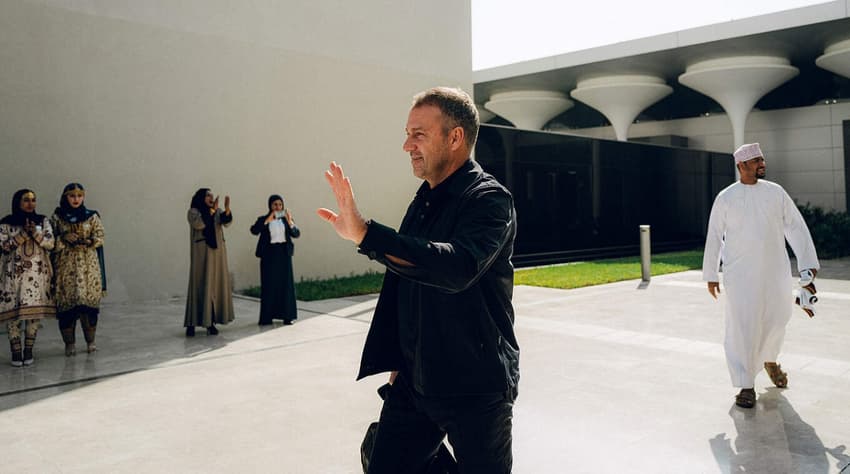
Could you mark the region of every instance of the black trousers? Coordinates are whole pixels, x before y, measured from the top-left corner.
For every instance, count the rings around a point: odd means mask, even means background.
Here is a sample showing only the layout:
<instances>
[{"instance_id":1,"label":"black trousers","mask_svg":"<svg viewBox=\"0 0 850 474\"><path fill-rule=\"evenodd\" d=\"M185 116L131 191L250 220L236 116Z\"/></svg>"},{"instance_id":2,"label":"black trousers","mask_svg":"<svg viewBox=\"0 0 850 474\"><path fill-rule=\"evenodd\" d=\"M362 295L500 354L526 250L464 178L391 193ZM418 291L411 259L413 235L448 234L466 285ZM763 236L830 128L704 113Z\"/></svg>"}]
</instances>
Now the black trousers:
<instances>
[{"instance_id":1,"label":"black trousers","mask_svg":"<svg viewBox=\"0 0 850 474\"><path fill-rule=\"evenodd\" d=\"M447 436L457 460L459 472L466 474L474 473L491 474L510 473L512 468L512 413L515 391L507 393L451 397L424 397L414 390L404 375L400 373L388 394L383 406L368 471L369 474L425 473L435 457L444 437Z\"/></svg>"}]
</instances>

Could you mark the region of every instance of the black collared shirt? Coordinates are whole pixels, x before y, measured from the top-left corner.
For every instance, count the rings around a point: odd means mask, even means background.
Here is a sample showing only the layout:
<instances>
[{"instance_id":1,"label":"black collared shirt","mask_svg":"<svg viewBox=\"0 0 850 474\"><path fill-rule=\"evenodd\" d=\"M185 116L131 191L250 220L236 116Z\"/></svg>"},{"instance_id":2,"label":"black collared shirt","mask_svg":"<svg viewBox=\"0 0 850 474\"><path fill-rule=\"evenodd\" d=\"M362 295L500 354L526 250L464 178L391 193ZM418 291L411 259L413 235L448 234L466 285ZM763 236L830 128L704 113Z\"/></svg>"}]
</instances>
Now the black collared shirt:
<instances>
[{"instance_id":1,"label":"black collared shirt","mask_svg":"<svg viewBox=\"0 0 850 474\"><path fill-rule=\"evenodd\" d=\"M387 266L388 270L364 349L359 378L390 370L404 370L417 391L423 395L443 396L503 392L516 387L519 376L518 362L519 350L513 330L513 268L511 262L516 225L512 198L509 192L472 160L468 161L433 190L424 182L409 207L398 232L375 222L370 223L359 251ZM411 262L413 266L395 265L387 259L386 254Z\"/></svg>"}]
</instances>

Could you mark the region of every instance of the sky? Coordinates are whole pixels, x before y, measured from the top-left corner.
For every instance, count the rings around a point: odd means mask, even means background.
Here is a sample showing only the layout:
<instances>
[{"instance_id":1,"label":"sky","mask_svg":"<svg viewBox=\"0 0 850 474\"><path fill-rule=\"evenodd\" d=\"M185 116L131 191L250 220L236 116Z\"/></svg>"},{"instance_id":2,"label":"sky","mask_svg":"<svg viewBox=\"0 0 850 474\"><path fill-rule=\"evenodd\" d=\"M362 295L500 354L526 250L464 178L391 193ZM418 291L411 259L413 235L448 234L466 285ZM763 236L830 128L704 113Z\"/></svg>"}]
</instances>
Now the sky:
<instances>
[{"instance_id":1,"label":"sky","mask_svg":"<svg viewBox=\"0 0 850 474\"><path fill-rule=\"evenodd\" d=\"M522 61L577 51L604 45L774 12L827 2L823 0L640 0L636 1L620 0L472 0L472 43L473 71Z\"/></svg>"}]
</instances>

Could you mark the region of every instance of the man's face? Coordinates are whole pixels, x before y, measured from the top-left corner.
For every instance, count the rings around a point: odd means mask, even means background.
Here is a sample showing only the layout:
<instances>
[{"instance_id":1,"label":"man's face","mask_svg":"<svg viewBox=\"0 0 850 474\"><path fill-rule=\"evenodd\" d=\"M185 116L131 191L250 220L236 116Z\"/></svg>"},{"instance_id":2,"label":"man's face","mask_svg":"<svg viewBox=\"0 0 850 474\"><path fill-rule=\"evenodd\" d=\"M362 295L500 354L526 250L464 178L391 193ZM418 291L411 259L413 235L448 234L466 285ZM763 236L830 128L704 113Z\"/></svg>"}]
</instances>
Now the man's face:
<instances>
[{"instance_id":1,"label":"man's face","mask_svg":"<svg viewBox=\"0 0 850 474\"><path fill-rule=\"evenodd\" d=\"M751 177L757 179L764 179L766 172L766 164L763 157L758 157L742 162L741 161L740 172L742 177Z\"/></svg>"},{"instance_id":2,"label":"man's face","mask_svg":"<svg viewBox=\"0 0 850 474\"><path fill-rule=\"evenodd\" d=\"M411 109L405 130L407 135L403 145L404 151L409 153L414 176L429 182L433 186L446 177L450 164L450 153L448 136L443 130L443 116L438 106L424 105Z\"/></svg>"}]
</instances>

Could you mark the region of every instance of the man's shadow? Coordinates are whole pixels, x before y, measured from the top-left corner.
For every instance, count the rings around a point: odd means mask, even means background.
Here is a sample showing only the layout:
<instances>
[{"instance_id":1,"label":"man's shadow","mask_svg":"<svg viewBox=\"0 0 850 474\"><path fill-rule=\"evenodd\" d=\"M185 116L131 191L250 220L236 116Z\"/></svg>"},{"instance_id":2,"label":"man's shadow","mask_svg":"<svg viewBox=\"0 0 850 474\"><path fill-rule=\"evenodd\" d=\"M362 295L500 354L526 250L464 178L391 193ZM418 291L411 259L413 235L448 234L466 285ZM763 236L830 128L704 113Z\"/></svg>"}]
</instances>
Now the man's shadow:
<instances>
[{"instance_id":1,"label":"man's shadow","mask_svg":"<svg viewBox=\"0 0 850 474\"><path fill-rule=\"evenodd\" d=\"M734 422L737 434L733 442L725 433L719 434L709 440L710 448L722 473L756 473L795 472L811 474L829 473L831 462L835 468L832 472L839 472L850 464L850 458L843 444L830 449L825 447L812 426L804 422L778 388L771 387L759 397L755 409L742 409L733 404L728 413Z\"/></svg>"}]
</instances>

